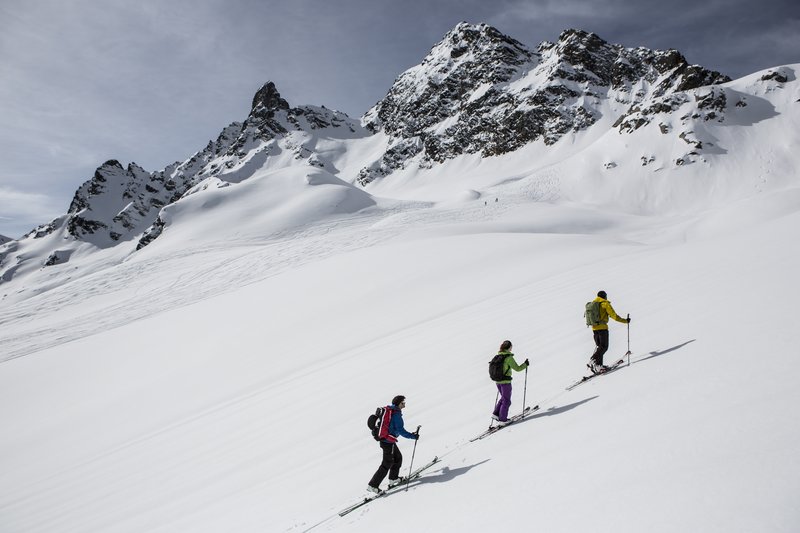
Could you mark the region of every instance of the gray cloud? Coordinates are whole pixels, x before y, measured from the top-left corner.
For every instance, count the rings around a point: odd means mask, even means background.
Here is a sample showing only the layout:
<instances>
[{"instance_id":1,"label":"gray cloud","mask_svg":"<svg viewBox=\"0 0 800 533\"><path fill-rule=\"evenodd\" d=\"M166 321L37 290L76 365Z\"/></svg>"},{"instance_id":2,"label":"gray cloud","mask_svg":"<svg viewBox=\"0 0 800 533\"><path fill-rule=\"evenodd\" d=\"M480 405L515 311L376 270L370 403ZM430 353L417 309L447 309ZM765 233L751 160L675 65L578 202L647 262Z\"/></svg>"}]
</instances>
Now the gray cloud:
<instances>
[{"instance_id":1,"label":"gray cloud","mask_svg":"<svg viewBox=\"0 0 800 533\"><path fill-rule=\"evenodd\" d=\"M771 66L799 61L800 9L795 2L706 1L534 0L337 0L209 0L205 1L113 0L4 0L0 7L0 177L0 193L31 204L28 209L12 211L0 197L0 233L17 235L65 211L74 191L103 161L113 158L157 171L173 161L187 158L232 121L246 118L253 93L264 82L272 79L289 103L325 105L358 117L384 95L400 72L418 63L436 42L459 21L486 22L532 47L544 40L555 40L564 28L593 30L606 40L628 46L679 49L689 60L737 77Z\"/></svg>"},{"instance_id":2,"label":"gray cloud","mask_svg":"<svg viewBox=\"0 0 800 533\"><path fill-rule=\"evenodd\" d=\"M13 238L18 238L34 227L34 225L19 225L17 220L25 220L35 217L39 217L43 214L48 214L47 219L52 219L60 214L61 205L56 205L52 196L48 194L31 192L24 192L14 189L0 186L0 223L7 227L0 234Z\"/></svg>"}]
</instances>

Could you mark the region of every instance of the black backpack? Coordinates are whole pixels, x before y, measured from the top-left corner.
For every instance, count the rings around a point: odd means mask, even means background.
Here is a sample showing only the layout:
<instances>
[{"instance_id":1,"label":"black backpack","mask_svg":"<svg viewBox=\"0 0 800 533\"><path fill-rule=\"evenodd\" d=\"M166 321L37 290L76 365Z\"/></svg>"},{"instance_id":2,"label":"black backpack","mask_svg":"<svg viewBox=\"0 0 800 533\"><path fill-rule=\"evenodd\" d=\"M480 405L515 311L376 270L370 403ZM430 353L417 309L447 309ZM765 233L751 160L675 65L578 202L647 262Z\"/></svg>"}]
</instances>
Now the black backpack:
<instances>
[{"instance_id":1,"label":"black backpack","mask_svg":"<svg viewBox=\"0 0 800 533\"><path fill-rule=\"evenodd\" d=\"M376 413L370 415L367 420L367 426L370 430L372 435L375 440L380 441L388 435L388 427L392 414L392 410L386 407L378 407L375 412Z\"/></svg>"},{"instance_id":2,"label":"black backpack","mask_svg":"<svg viewBox=\"0 0 800 533\"><path fill-rule=\"evenodd\" d=\"M511 379L511 377L506 375L503 368L504 366L504 362L508 354L496 354L489 363L489 374L490 378L494 381L506 381Z\"/></svg>"}]
</instances>

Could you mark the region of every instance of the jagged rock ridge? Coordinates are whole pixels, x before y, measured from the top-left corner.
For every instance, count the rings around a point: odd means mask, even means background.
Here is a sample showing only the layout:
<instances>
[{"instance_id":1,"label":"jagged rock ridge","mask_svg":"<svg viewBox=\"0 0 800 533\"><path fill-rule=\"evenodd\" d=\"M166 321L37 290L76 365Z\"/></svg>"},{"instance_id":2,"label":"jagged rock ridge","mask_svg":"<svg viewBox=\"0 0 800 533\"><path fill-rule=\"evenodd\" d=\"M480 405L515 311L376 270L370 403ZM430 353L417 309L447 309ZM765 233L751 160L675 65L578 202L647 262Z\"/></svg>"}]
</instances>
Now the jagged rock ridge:
<instances>
[{"instance_id":1,"label":"jagged rock ridge","mask_svg":"<svg viewBox=\"0 0 800 533\"><path fill-rule=\"evenodd\" d=\"M727 76L688 63L676 50L655 51L644 48L631 49L608 43L595 34L579 30L565 30L556 43L543 42L533 51L489 26L460 23L436 45L421 64L408 70L397 79L387 96L364 115L365 125L373 131L385 131L392 139L391 146L382 157L360 171L359 182L365 184L391 173L416 157L423 168L468 152L491 156L510 152L539 139L552 145L568 132L586 129L598 120L600 112L594 102L610 98L633 105L652 97L661 97L703 86L731 81Z\"/></svg>"},{"instance_id":2,"label":"jagged rock ridge","mask_svg":"<svg viewBox=\"0 0 800 533\"><path fill-rule=\"evenodd\" d=\"M293 130L305 131L323 128L344 128L352 132L358 127L357 123L342 113L312 106L291 107L280 95L273 82L268 82L258 90L254 97L250 114L243 123L235 122L224 129L217 139L183 163L175 163L161 171L149 173L133 162L125 168L117 160L110 160L99 167L92 178L78 188L70 205L65 223L68 235L101 247L111 246L120 241L139 237L139 247L146 245L159 235L165 224L157 217L161 208L179 199L204 180L210 177L223 175L241 165L243 160L260 151L269 151L277 138L284 137ZM312 153L301 146L290 145L297 159L305 158L310 165L324 166ZM51 233L61 225L58 220L37 228L24 237L40 238Z\"/></svg>"}]
</instances>

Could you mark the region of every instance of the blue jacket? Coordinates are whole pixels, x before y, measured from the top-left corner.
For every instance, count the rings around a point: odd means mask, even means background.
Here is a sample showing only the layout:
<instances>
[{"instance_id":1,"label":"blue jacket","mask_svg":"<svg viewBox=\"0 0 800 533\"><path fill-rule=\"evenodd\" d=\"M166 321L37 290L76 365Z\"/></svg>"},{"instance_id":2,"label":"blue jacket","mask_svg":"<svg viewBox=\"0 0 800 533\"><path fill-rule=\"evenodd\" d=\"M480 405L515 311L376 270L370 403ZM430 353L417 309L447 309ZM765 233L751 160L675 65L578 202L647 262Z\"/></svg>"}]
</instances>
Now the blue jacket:
<instances>
[{"instance_id":1,"label":"blue jacket","mask_svg":"<svg viewBox=\"0 0 800 533\"><path fill-rule=\"evenodd\" d=\"M401 410L396 405L387 406L392 409L392 416L389 425L389 435L393 438L385 438L380 442L391 443L396 442L398 436L402 436L409 439L417 439L417 435L406 430L405 429Z\"/></svg>"}]
</instances>

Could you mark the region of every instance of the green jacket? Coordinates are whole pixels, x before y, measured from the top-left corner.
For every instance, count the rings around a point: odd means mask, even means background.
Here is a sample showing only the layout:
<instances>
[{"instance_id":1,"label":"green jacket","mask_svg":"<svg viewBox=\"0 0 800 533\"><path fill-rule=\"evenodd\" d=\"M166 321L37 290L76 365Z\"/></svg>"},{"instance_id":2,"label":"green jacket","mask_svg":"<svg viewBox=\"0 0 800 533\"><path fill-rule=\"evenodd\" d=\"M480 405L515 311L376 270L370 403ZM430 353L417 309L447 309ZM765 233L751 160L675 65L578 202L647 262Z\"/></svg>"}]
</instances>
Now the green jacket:
<instances>
[{"instance_id":1,"label":"green jacket","mask_svg":"<svg viewBox=\"0 0 800 533\"><path fill-rule=\"evenodd\" d=\"M596 326L592 326L592 331L603 330L607 330L609 318L611 318L622 323L627 323L626 319L619 317L611 305L610 301L598 296L594 301L596 302L600 302L600 324Z\"/></svg>"},{"instance_id":2,"label":"green jacket","mask_svg":"<svg viewBox=\"0 0 800 533\"><path fill-rule=\"evenodd\" d=\"M522 365L517 364L514 358L514 354L510 352L506 351L501 351L497 354L506 354L506 357L504 361L503 366L504 373L509 379L495 382L501 384L506 384L511 383L512 379L512 370L517 371L521 371L527 368L528 364L523 363Z\"/></svg>"}]
</instances>

